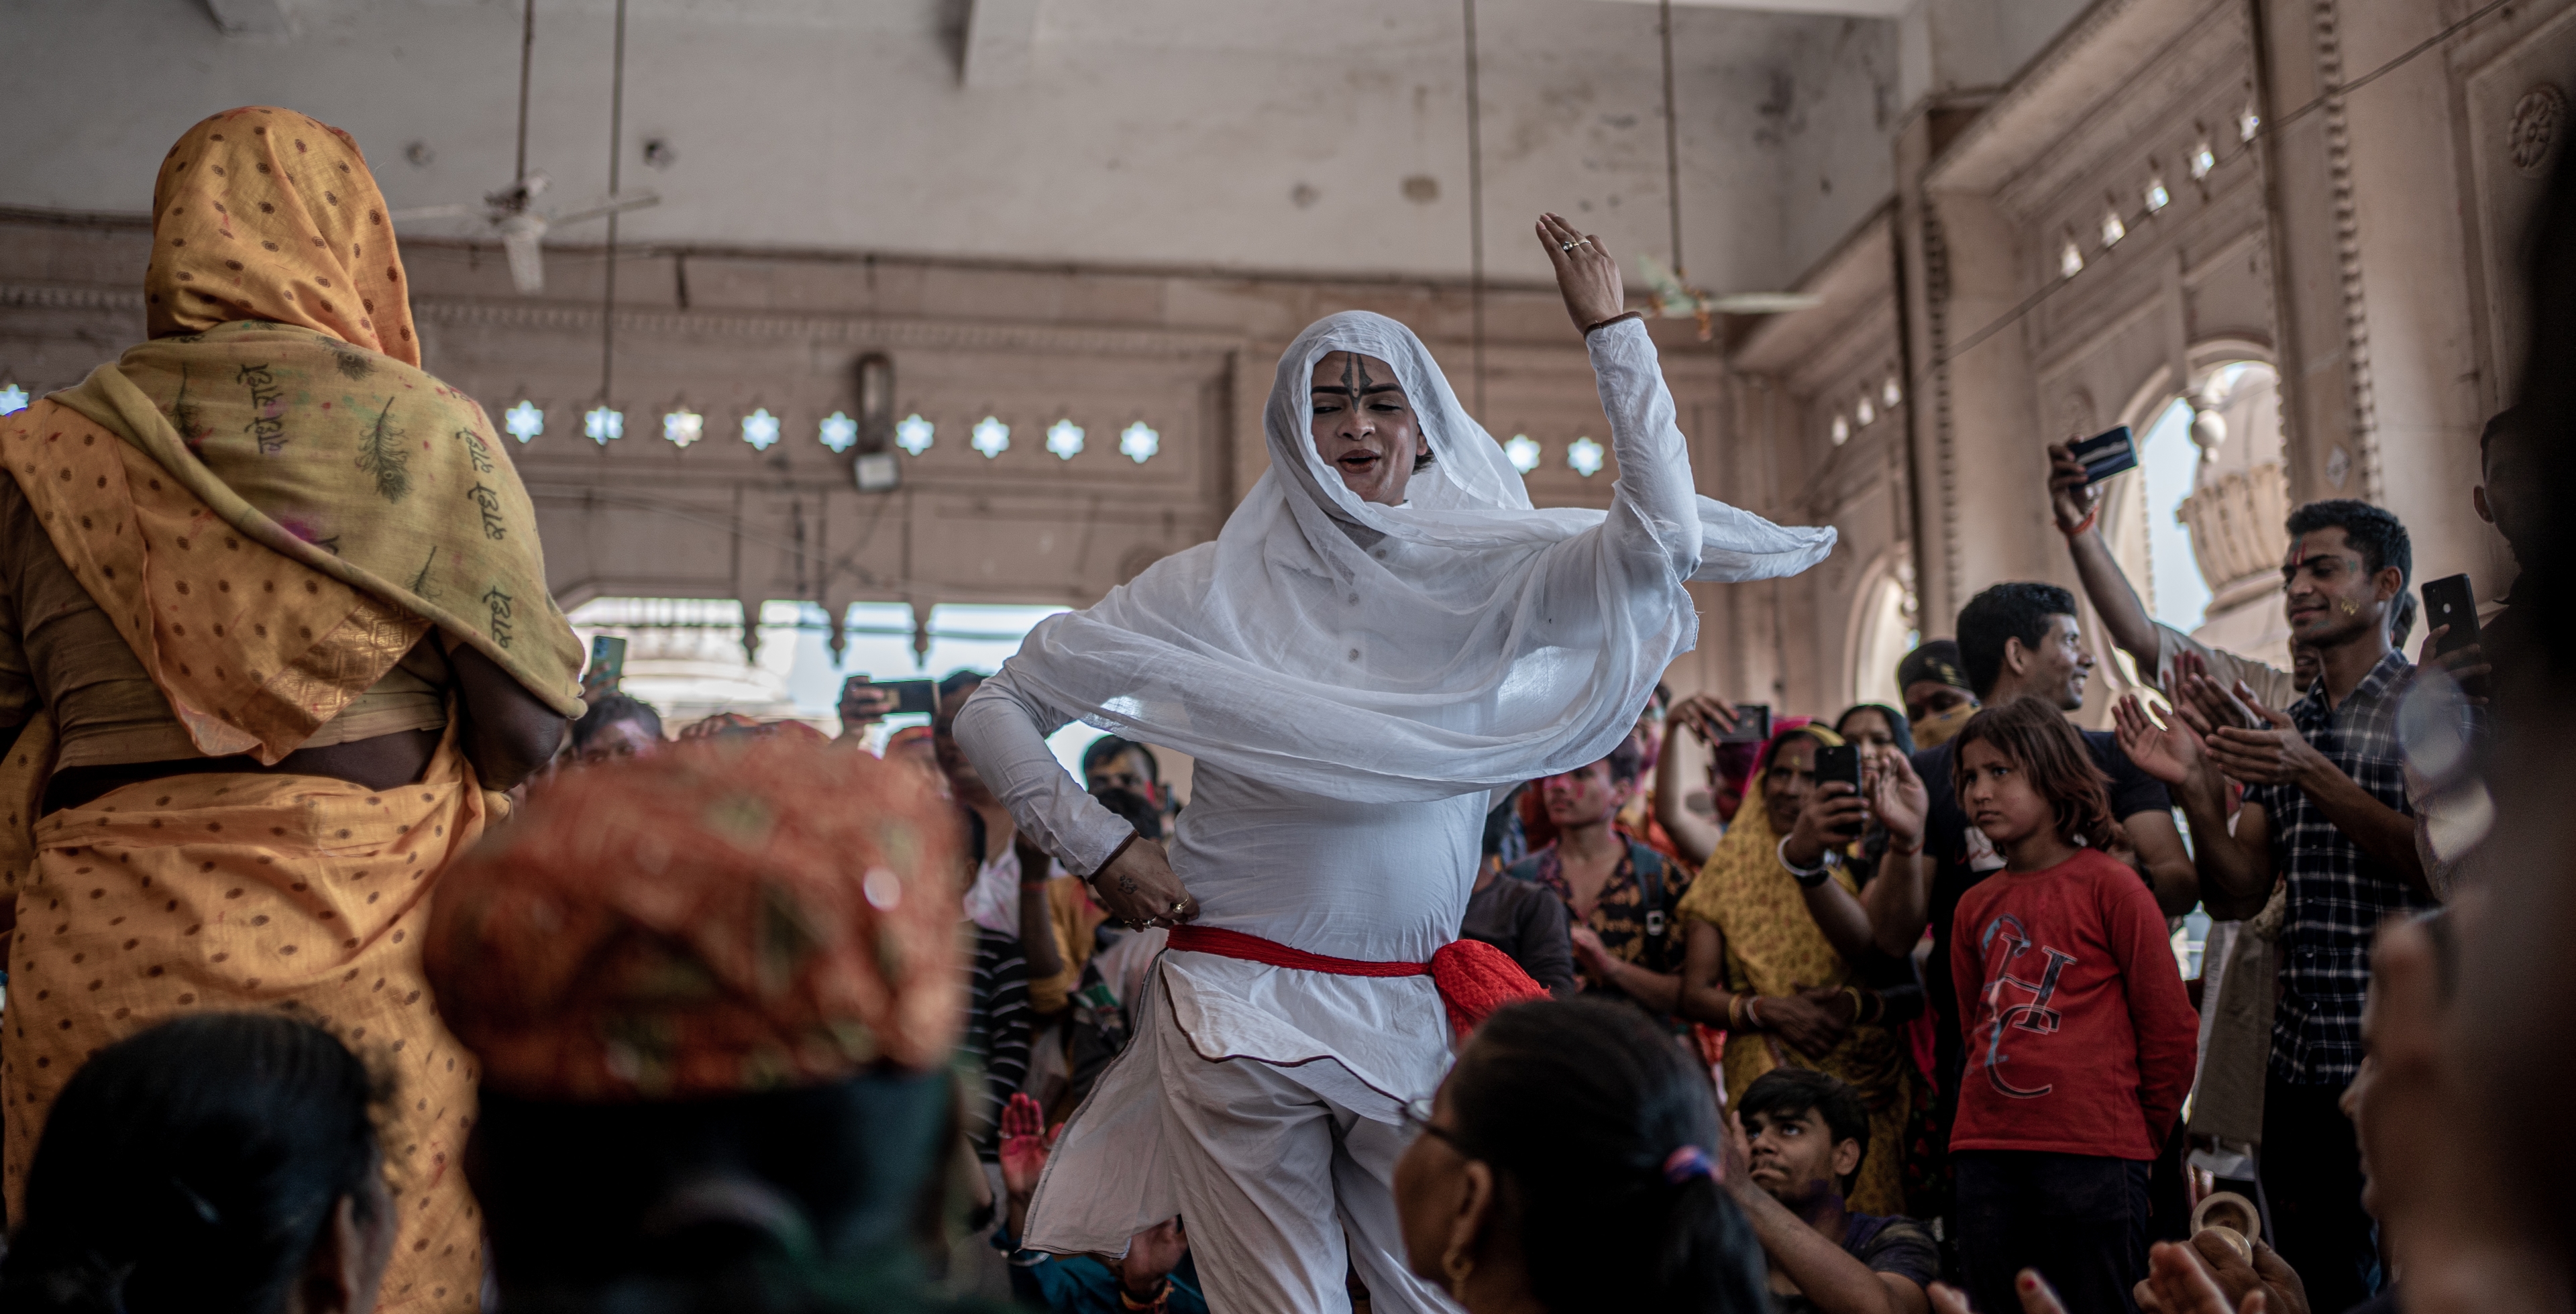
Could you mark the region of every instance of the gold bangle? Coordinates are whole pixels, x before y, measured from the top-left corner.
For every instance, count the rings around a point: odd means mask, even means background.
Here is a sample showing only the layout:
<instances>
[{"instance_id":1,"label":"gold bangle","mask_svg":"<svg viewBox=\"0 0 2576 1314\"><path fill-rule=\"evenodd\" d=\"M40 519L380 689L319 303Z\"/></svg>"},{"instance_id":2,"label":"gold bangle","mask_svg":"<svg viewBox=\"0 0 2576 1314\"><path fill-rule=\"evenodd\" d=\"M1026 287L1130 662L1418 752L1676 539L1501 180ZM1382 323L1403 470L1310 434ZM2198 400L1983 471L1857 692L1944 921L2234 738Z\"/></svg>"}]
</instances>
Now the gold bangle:
<instances>
[{"instance_id":1,"label":"gold bangle","mask_svg":"<svg viewBox=\"0 0 2576 1314\"><path fill-rule=\"evenodd\" d=\"M1858 1023L1864 1010L1864 1002L1860 993L1857 988L1847 984L1841 991L1850 997L1854 1005L1853 1022Z\"/></svg>"},{"instance_id":2,"label":"gold bangle","mask_svg":"<svg viewBox=\"0 0 2576 1314\"><path fill-rule=\"evenodd\" d=\"M1730 997L1730 1006L1728 1012L1730 1029L1739 1030L1743 1029L1743 1012L1747 998L1740 993Z\"/></svg>"}]
</instances>

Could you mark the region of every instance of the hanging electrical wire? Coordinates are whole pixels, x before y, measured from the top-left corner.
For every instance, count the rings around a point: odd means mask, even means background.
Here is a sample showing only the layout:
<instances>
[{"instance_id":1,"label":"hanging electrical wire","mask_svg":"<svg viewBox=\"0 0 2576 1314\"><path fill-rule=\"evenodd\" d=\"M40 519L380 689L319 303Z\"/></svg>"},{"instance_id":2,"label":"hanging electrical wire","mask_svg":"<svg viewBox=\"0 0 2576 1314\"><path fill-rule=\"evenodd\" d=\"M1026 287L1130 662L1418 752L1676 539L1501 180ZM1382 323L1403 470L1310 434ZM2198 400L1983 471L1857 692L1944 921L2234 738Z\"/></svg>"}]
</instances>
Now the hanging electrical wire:
<instances>
[{"instance_id":1,"label":"hanging electrical wire","mask_svg":"<svg viewBox=\"0 0 2576 1314\"><path fill-rule=\"evenodd\" d=\"M1468 153L1468 183L1471 243L1471 321L1474 409L1479 418L1485 414L1486 388L1485 278L1484 235L1482 220L1481 128L1478 43L1476 26L1477 0L1462 0L1464 21L1465 77Z\"/></svg>"},{"instance_id":2,"label":"hanging electrical wire","mask_svg":"<svg viewBox=\"0 0 2576 1314\"><path fill-rule=\"evenodd\" d=\"M602 361L599 406L610 407L613 375L618 230L619 213L612 209L607 216L602 332ZM609 193L612 198L620 194L620 167L622 159L622 109L627 0L616 0L613 47L611 123L611 151L609 165Z\"/></svg>"}]
</instances>

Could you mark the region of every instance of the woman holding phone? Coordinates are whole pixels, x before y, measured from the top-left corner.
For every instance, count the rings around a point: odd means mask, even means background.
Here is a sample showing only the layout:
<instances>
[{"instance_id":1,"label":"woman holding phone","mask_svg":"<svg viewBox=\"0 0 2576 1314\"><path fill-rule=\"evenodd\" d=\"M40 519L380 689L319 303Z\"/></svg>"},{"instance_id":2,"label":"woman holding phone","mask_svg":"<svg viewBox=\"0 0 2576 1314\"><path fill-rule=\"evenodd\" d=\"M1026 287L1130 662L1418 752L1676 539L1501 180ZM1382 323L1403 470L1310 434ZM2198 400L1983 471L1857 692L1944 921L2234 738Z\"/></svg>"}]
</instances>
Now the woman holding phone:
<instances>
[{"instance_id":1,"label":"woman holding phone","mask_svg":"<svg viewBox=\"0 0 2576 1314\"><path fill-rule=\"evenodd\" d=\"M1743 806L1713 851L1702 853L1703 870L1679 909L1687 941L1680 1012L1729 1034L1722 1065L1730 1104L1757 1078L1781 1065L1819 1069L1855 1087L1870 1107L1870 1134L1849 1204L1868 1213L1903 1214L1902 1138L1912 1100L1912 1068L1892 1026L1923 1006L1919 989L1895 989L1911 980L1910 964L1888 961L1873 948L1865 920L1819 918L1806 893L1832 884L1860 898L1870 873L1859 839L1874 812L1851 777L1825 780L1818 767L1844 758L1858 775L1858 753L1838 732L1805 718L1783 718L1760 754ZM1892 847L1920 846L1923 809L1921 782L1872 769L1860 783L1875 784Z\"/></svg>"}]
</instances>

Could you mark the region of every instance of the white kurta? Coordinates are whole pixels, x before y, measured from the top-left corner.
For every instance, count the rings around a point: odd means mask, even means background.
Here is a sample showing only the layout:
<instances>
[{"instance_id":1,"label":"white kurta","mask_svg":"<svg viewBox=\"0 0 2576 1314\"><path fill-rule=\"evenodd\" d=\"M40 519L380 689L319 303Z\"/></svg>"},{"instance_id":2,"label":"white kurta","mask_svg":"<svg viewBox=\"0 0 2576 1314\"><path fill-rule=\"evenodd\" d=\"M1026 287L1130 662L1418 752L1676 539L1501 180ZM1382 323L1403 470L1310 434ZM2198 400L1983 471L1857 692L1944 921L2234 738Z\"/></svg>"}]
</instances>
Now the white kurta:
<instances>
[{"instance_id":1,"label":"white kurta","mask_svg":"<svg viewBox=\"0 0 2576 1314\"><path fill-rule=\"evenodd\" d=\"M1308 1258L1210 1242L1212 1231L1263 1233L1273 1249L1354 1236L1353 1259L1385 1309L1432 1309L1437 1300L1404 1275L1386 1183L1398 1150L1401 1102L1434 1092L1450 1060L1447 1015L1428 977L1358 978L1287 969L1193 952L1167 952L1148 978L1131 1042L1066 1127L1032 1204L1026 1244L1059 1252L1123 1252L1130 1235L1179 1213L1186 1217L1213 1293L1228 1288L1241 1309L1313 1309L1323 1278ZM1196 924L1243 932L1313 953L1361 961L1421 963L1456 937L1471 888L1488 791L1480 788L1422 801L1362 802L1285 788L1201 759L1168 857L1201 910ZM1651 619L1655 595L1687 601L1676 584L1701 568L1701 507L1653 347L1643 326L1631 320L1589 336L1620 472L1607 518L1559 541L1522 548L1539 597L1603 605L1603 590L1630 591ZM1013 659L970 700L954 723L958 741L1027 835L1077 873L1095 872L1131 834L1127 824L1088 796L1047 750L1043 737L1087 711L1048 704ZM1329 1117L1337 1161L1327 1168L1271 1131L1265 1100ZM1384 638L1382 617L1335 633L1332 656L1358 663ZM1639 708L1613 705L1567 736L1612 736ZM1390 536L1369 553L1400 577L1420 547ZM1261 1274L1211 1272L1211 1262L1265 1266ZM1322 1220L1264 1216L1321 1204ZM1292 673L1328 683L1333 671ZM1474 707L1450 717L1472 727Z\"/></svg>"}]
</instances>

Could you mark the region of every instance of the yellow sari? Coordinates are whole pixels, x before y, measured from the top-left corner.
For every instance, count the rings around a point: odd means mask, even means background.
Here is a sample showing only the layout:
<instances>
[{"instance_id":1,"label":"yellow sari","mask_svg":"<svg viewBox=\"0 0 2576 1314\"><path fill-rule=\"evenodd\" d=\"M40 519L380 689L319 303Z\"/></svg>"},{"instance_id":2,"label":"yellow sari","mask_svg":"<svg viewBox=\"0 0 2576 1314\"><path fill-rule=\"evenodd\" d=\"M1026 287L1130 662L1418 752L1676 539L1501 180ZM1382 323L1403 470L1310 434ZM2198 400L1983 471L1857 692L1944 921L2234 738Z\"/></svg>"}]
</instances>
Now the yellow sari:
<instances>
[{"instance_id":1,"label":"yellow sari","mask_svg":"<svg viewBox=\"0 0 2576 1314\"><path fill-rule=\"evenodd\" d=\"M1761 774L1757 772L1734 819L1677 911L1683 920L1709 922L1725 937L1725 984L1731 993L1773 997L1815 987L1865 986L1855 969L1836 951L1805 906L1801 890L1776 857L1782 836L1770 824ZM1722 1064L1730 1106L1758 1076L1782 1065L1818 1069L1855 1087L1869 1107L1871 1133L1849 1204L1854 1210L1876 1214L1903 1214L1903 1140L1911 1095L1906 1058L1897 1035L1883 1026L1853 1025L1827 1055L1812 1059L1765 1032L1741 1031L1729 1034ZM1834 869L1833 879L1857 895L1857 884L1847 866ZM1829 729L1813 726L1801 730L1825 742L1840 742Z\"/></svg>"},{"instance_id":2,"label":"yellow sari","mask_svg":"<svg viewBox=\"0 0 2576 1314\"><path fill-rule=\"evenodd\" d=\"M276 763L366 691L434 627L449 650L474 646L561 713L577 713L580 646L547 592L530 503L480 407L422 371L384 205L353 144L335 130L290 111L255 108L222 113L194 127L163 161L146 295L151 339L70 389L0 421L0 457L63 561L143 665L200 753ZM140 782L38 817L53 758L50 718L38 713L0 766L0 878L16 896L8 1008L0 1029L0 1108L6 1114L5 1188L14 1215L49 1105L81 1063L103 1046L187 1011L275 1008L325 1026L395 1082L381 1134L400 1230L380 1303L393 1311L476 1310L481 1296L480 1220L459 1163L473 1114L477 1064L439 1021L420 965L421 930L439 870L484 830L497 808L459 749L452 707L446 734L419 781L387 790L319 776L204 773Z\"/></svg>"}]
</instances>

